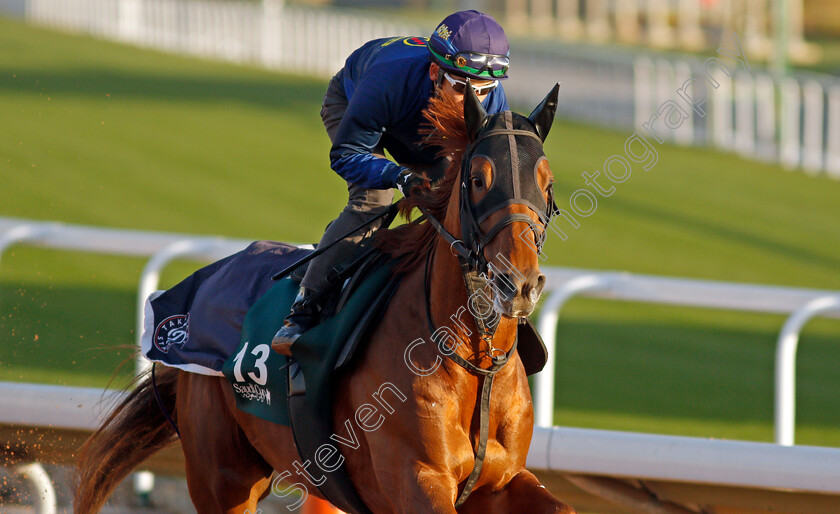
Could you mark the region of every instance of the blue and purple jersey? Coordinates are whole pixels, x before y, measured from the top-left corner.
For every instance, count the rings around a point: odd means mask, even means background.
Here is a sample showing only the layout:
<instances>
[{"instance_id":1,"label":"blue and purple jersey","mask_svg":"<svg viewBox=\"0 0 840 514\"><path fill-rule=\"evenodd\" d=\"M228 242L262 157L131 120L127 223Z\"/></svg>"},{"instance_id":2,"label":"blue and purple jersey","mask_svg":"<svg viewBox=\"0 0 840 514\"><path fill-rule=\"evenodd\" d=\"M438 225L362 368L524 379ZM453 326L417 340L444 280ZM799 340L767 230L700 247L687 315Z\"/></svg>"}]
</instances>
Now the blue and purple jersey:
<instances>
[{"instance_id":1,"label":"blue and purple jersey","mask_svg":"<svg viewBox=\"0 0 840 514\"><path fill-rule=\"evenodd\" d=\"M422 114L434 92L434 84L429 76L430 59L425 37L395 37L370 41L352 53L337 76L349 103L340 123L330 154L331 166L342 178L365 188L382 189L392 188L403 166L431 166L438 162L437 148L422 145L423 137L417 132L425 121ZM488 113L492 114L509 109L503 88L500 83L485 99L483 104ZM377 147L385 148L399 164L371 154Z\"/></svg>"}]
</instances>

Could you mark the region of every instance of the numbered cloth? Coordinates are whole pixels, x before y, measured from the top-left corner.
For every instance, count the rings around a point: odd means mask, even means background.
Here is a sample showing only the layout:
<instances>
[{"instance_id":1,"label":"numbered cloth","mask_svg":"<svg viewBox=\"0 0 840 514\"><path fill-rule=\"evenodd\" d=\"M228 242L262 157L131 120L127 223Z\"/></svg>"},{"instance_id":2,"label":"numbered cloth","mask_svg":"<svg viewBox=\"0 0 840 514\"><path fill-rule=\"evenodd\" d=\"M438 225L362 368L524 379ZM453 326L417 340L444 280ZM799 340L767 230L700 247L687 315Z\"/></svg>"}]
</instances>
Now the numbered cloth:
<instances>
[{"instance_id":1,"label":"numbered cloth","mask_svg":"<svg viewBox=\"0 0 840 514\"><path fill-rule=\"evenodd\" d=\"M169 290L154 292L145 302L141 351L150 360L195 373L221 376L224 362L235 355L240 343L243 324L248 310L275 285L272 276L314 250L272 241L257 241L238 253L200 269ZM276 304L277 328L271 328L276 332L288 312L298 285L290 280L281 281L292 299Z\"/></svg>"},{"instance_id":2,"label":"numbered cloth","mask_svg":"<svg viewBox=\"0 0 840 514\"><path fill-rule=\"evenodd\" d=\"M295 356L298 368L288 366L288 358L270 350L271 339L282 324L283 318L290 308L297 291L296 282L288 278L278 281L248 312L243 325L240 348L224 365L224 374L232 384L238 409L266 420L290 426L289 395L289 373L294 369L305 376L305 410L315 418L301 424L313 430L316 423L327 428L331 427L332 388L335 369L350 362L358 345L378 322L399 282L399 277L392 274L393 262L381 261L367 270L364 277L338 312L303 334L295 342ZM292 390L293 395L302 392ZM322 439L328 439L329 433Z\"/></svg>"}]
</instances>

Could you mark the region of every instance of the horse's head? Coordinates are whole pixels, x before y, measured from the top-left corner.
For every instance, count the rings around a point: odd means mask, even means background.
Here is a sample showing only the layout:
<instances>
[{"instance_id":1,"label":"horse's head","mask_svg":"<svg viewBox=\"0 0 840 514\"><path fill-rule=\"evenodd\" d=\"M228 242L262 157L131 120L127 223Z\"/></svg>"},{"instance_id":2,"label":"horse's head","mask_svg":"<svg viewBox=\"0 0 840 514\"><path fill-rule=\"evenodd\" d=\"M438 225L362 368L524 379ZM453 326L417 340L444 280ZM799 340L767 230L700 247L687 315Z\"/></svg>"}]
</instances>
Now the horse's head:
<instances>
[{"instance_id":1,"label":"horse's head","mask_svg":"<svg viewBox=\"0 0 840 514\"><path fill-rule=\"evenodd\" d=\"M553 197L553 176L543 149L543 143L549 131L556 111L559 86L557 84L539 106L527 117L508 111L488 116L470 87L464 103L464 115L470 144L464 154L461 166L459 196L459 211L461 238L465 247L471 250L471 268L480 273L485 273L494 291L494 307L500 314L510 317L526 317L532 312L545 284L545 275L539 271L539 256L546 234L546 227L555 209Z\"/></svg>"},{"instance_id":2,"label":"horse's head","mask_svg":"<svg viewBox=\"0 0 840 514\"><path fill-rule=\"evenodd\" d=\"M447 97L433 97L424 114L430 125L424 132L427 144L440 146L440 154L455 158L436 188L415 191L400 209L405 216L417 207L429 223L413 222L381 233L376 242L384 251L402 259L396 269L403 272L413 269L431 256L428 250L437 236L442 236L438 242L457 255L470 295L490 284L495 292L492 303L497 313L510 317L524 317L531 313L543 289L545 278L539 271L539 253L545 238L545 228L555 210L552 188L553 177L544 154L543 145L555 115L559 90L558 84L528 118L510 111L488 116L470 86L462 104ZM487 312L483 305L477 312Z\"/></svg>"}]
</instances>

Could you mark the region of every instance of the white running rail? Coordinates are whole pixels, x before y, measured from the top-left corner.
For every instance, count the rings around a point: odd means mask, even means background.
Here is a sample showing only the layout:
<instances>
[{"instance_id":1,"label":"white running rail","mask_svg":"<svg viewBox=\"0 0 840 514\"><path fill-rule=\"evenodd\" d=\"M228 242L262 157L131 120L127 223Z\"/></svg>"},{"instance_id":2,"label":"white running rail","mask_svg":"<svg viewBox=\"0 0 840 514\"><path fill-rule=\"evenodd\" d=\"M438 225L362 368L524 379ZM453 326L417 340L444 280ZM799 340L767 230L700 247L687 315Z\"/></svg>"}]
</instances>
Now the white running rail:
<instances>
[{"instance_id":1,"label":"white running rail","mask_svg":"<svg viewBox=\"0 0 840 514\"><path fill-rule=\"evenodd\" d=\"M777 343L775 370L775 443L789 447L794 444L795 417L795 371L796 353L801 329L810 319L821 314L833 312L840 313L840 294L815 298L800 307L788 318L781 331Z\"/></svg>"},{"instance_id":2,"label":"white running rail","mask_svg":"<svg viewBox=\"0 0 840 514\"><path fill-rule=\"evenodd\" d=\"M780 334L776 365L776 440L778 444L793 445L795 358L799 332L808 320L818 315L840 318L840 292L832 291L731 283L563 268L542 268L547 277L545 292L547 297L537 323L551 356L555 355L557 329L563 305L572 297L583 296L606 299L791 315ZM251 241L215 237L101 228L0 217L0 257L11 244L23 244L58 249L151 257L142 273L138 290L138 323L142 323L142 303L149 294L157 289L161 270L174 259L186 257L211 261L223 258L246 247ZM545 369L535 377L535 421L537 426L550 427L553 419L554 399L554 372L553 359L549 359Z\"/></svg>"},{"instance_id":3,"label":"white running rail","mask_svg":"<svg viewBox=\"0 0 840 514\"><path fill-rule=\"evenodd\" d=\"M556 339L560 311L565 303L574 296L584 296L604 299L641 302L691 307L708 308L790 315L780 333L776 359L775 433L777 444L792 445L795 404L795 359L799 333L806 322L817 315L840 318L840 292L821 290L732 283L639 275L620 272L600 272L575 269L544 268L547 279L546 291L548 295L538 321L538 327L545 341L550 355L555 355ZM554 365L547 365L545 369L535 377L535 422L538 426L549 427L553 425Z\"/></svg>"},{"instance_id":4,"label":"white running rail","mask_svg":"<svg viewBox=\"0 0 840 514\"><path fill-rule=\"evenodd\" d=\"M789 490L829 494L840 492L840 449L804 446L787 447L769 443L721 440L563 427L535 427L527 462L529 469L589 475L602 475L634 478L640 480L662 480L693 483Z\"/></svg>"}]
</instances>

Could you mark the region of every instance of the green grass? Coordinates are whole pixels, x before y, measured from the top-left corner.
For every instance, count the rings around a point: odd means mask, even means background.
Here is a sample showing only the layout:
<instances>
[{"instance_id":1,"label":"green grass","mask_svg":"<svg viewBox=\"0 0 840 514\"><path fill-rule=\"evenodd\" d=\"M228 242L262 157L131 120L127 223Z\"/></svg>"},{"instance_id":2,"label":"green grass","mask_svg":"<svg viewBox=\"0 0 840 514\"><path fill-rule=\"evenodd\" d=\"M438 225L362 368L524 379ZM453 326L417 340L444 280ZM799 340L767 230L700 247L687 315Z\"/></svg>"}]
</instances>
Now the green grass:
<instances>
[{"instance_id":1,"label":"green grass","mask_svg":"<svg viewBox=\"0 0 840 514\"><path fill-rule=\"evenodd\" d=\"M578 299L566 306L558 333L556 399L556 420L562 424L598 426L709 437L772 440L774 354L776 338L784 320L781 316L634 304ZM837 363L840 358L836 320L817 320L808 325L801 339L798 361L798 442L840 445L837 431L840 370Z\"/></svg>"},{"instance_id":2,"label":"green grass","mask_svg":"<svg viewBox=\"0 0 840 514\"><path fill-rule=\"evenodd\" d=\"M173 56L32 28L0 18L0 215L105 226L293 241L314 241L345 203L345 183L328 169L328 141L317 114L326 83L244 67ZM567 228L568 240L551 237L545 249L552 265L840 290L840 183L709 151L663 146L652 171L635 170L577 229ZM563 310L557 353L557 422L569 425L770 441L772 429L772 376L775 339L784 317L577 299ZM144 260L17 247L3 256L0 281L0 379L104 386L134 341L135 293ZM804 329L798 361L798 442L840 446L840 322L818 319ZM628 135L557 120L546 148L557 182L558 204L568 205L569 194L585 186L580 173L600 169L606 157L621 152ZM163 283L170 286L199 264L179 263L168 268ZM118 385L129 377L131 364L116 374Z\"/></svg>"}]
</instances>

